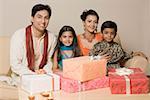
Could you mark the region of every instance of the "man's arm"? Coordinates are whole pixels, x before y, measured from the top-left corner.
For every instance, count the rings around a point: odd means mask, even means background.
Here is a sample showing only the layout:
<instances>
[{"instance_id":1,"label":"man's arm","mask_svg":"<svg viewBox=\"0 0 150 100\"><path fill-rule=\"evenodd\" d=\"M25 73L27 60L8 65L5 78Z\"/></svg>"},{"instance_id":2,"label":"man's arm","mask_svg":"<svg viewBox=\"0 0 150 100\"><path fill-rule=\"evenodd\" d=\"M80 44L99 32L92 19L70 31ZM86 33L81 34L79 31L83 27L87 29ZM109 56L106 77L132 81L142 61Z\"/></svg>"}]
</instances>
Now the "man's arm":
<instances>
[{"instance_id":1,"label":"man's arm","mask_svg":"<svg viewBox=\"0 0 150 100\"><path fill-rule=\"evenodd\" d=\"M34 72L33 72L29 69L25 63L26 56L25 52L25 48L24 44L25 46L24 42L25 44L24 37L24 31L22 30L20 30L16 32L12 37L10 43L10 63L12 71L17 74L21 76L21 75L26 74L34 74Z\"/></svg>"}]
</instances>

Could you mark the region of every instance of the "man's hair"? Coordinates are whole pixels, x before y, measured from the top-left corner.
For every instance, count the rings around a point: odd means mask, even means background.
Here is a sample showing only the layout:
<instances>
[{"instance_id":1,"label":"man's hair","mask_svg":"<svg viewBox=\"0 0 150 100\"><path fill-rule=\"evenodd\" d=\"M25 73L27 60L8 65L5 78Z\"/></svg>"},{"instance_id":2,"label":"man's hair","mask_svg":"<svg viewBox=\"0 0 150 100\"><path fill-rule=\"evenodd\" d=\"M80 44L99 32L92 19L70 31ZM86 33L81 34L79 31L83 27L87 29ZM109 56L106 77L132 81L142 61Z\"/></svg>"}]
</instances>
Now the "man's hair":
<instances>
[{"instance_id":1,"label":"man's hair","mask_svg":"<svg viewBox=\"0 0 150 100\"><path fill-rule=\"evenodd\" d=\"M37 12L42 10L46 10L49 14L49 19L51 15L51 9L49 5L40 4L36 4L32 9L32 11L31 16L34 17Z\"/></svg>"}]
</instances>

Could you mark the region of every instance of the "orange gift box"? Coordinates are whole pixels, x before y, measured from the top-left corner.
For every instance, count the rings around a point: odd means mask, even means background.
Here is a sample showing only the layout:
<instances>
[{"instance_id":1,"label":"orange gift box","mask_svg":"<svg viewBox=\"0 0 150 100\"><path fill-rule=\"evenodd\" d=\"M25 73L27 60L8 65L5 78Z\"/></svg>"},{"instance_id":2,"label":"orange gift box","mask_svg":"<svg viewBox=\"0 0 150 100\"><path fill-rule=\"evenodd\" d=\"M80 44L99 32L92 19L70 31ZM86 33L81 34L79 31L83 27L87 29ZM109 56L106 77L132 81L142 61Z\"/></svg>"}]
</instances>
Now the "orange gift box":
<instances>
[{"instance_id":1,"label":"orange gift box","mask_svg":"<svg viewBox=\"0 0 150 100\"><path fill-rule=\"evenodd\" d=\"M87 81L93 79L105 76L106 74L106 69L107 61L106 59L92 60L91 60L89 56L83 56L81 57L77 57L63 60L63 75L64 77L80 81L81 82Z\"/></svg>"}]
</instances>

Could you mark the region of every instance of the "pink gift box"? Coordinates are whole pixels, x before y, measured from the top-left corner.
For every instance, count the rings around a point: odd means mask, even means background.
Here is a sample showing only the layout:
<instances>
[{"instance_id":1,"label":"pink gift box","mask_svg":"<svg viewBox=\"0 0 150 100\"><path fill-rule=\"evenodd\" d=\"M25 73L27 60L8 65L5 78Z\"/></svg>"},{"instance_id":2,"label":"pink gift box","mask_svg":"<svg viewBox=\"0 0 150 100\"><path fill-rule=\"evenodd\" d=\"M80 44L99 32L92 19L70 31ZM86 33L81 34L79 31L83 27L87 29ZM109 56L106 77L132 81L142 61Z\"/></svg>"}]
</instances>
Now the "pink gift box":
<instances>
[{"instance_id":1,"label":"pink gift box","mask_svg":"<svg viewBox=\"0 0 150 100\"><path fill-rule=\"evenodd\" d=\"M113 69L109 70L110 85L111 93L114 94L129 94L127 93L134 94L145 94L149 92L149 80L143 72L138 68L130 68L134 70L134 73L127 76L120 76L112 73L115 72L115 69Z\"/></svg>"},{"instance_id":2,"label":"pink gift box","mask_svg":"<svg viewBox=\"0 0 150 100\"><path fill-rule=\"evenodd\" d=\"M63 60L63 75L64 77L72 79L81 81L82 82L86 81L100 77L102 77L106 75L106 67L107 61L105 59L95 60L90 60L90 57L88 56L81 56L83 57L79 57L67 59Z\"/></svg>"},{"instance_id":3,"label":"pink gift box","mask_svg":"<svg viewBox=\"0 0 150 100\"><path fill-rule=\"evenodd\" d=\"M72 93L82 91L95 89L100 88L104 88L109 86L109 78L105 76L103 77L94 79L89 81L83 82L82 82L75 80L63 77L61 77L61 89L66 92Z\"/></svg>"}]
</instances>

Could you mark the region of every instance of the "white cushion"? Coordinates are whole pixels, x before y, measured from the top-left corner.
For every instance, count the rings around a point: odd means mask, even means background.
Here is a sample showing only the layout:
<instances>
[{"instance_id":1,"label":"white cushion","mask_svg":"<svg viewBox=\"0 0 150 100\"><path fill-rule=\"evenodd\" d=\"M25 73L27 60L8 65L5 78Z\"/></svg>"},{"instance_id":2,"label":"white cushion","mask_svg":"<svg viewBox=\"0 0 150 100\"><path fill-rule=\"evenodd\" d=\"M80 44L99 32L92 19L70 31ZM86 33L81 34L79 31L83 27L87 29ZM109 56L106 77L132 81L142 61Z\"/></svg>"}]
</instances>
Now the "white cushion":
<instances>
[{"instance_id":1,"label":"white cushion","mask_svg":"<svg viewBox=\"0 0 150 100\"><path fill-rule=\"evenodd\" d=\"M9 51L10 47L10 37L4 36L0 36L0 75L3 75L1 74L6 75L7 74L10 68L9 55L10 55Z\"/></svg>"}]
</instances>

